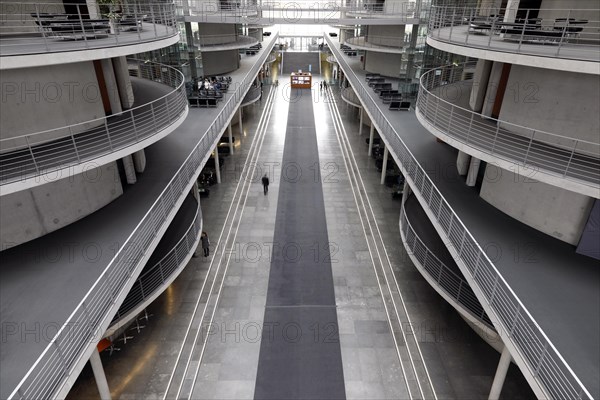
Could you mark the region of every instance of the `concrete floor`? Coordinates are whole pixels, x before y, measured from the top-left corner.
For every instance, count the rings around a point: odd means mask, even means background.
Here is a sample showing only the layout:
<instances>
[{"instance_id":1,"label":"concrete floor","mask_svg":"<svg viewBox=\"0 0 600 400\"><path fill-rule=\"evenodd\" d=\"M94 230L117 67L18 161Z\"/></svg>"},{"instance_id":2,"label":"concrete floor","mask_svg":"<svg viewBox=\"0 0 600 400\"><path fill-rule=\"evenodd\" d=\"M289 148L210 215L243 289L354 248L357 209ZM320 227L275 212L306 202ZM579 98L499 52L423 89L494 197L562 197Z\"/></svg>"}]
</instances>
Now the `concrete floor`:
<instances>
[{"instance_id":1,"label":"concrete floor","mask_svg":"<svg viewBox=\"0 0 600 400\"><path fill-rule=\"evenodd\" d=\"M376 329L385 320L373 270L369 265L367 251L355 204L348 187L348 177L331 129L332 123L325 104L316 96L314 105L328 230L336 296L346 391L347 397L368 399L407 398L402 389L395 356L390 350L385 330ZM358 137L358 113L341 102L339 106L380 228L437 394L440 399L487 399L499 356L470 329L457 314L427 283L411 263L400 240L399 225L400 201L392 199L390 189L379 185L379 172L375 169L374 160L366 155L365 135ZM237 239L239 259L232 262L225 281L225 291L218 306L214 321L218 326L230 329L234 333L209 341L196 383L193 399L253 398L259 343L248 339L236 341L235 332L244 332L235 326L250 322L262 325L269 266L265 243L272 242L279 180L282 172L281 165L275 168L269 195L264 197L259 183L250 192ZM125 343L116 342L121 351L111 354L104 352L101 356L114 399L162 399L184 334L209 264L203 257L192 259L185 271L147 310L151 316L140 333L132 331L134 338ZM213 186L209 198L203 199L204 230L208 232L215 247L229 207L239 170L256 129L265 100L263 95L263 102L245 108L244 133L240 134L234 125L234 134L238 139L235 154L227 158L222 184ZM283 145L287 104L279 93L259 160L263 166L281 161ZM520 371L512 365L501 396L506 399L530 399L534 397ZM69 399L95 399L99 397L90 368L86 367L69 395ZM257 245L263 253L248 253L249 244ZM280 77L280 89L285 79Z\"/></svg>"}]
</instances>

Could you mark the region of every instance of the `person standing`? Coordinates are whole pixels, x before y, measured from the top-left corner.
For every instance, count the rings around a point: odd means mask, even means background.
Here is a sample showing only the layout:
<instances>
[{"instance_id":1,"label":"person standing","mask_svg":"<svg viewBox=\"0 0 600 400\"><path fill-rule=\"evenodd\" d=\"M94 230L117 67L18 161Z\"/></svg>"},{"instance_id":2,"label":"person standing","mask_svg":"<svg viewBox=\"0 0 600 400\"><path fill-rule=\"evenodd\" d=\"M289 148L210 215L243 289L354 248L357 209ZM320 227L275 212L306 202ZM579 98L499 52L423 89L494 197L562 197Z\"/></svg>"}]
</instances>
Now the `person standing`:
<instances>
[{"instance_id":1,"label":"person standing","mask_svg":"<svg viewBox=\"0 0 600 400\"><path fill-rule=\"evenodd\" d=\"M268 193L269 179L266 173L262 178L262 182L264 194L265 195Z\"/></svg>"},{"instance_id":2,"label":"person standing","mask_svg":"<svg viewBox=\"0 0 600 400\"><path fill-rule=\"evenodd\" d=\"M206 232L204 230L201 235L201 243L203 251L204 257L208 257L209 255L209 244L210 246L209 238Z\"/></svg>"}]
</instances>

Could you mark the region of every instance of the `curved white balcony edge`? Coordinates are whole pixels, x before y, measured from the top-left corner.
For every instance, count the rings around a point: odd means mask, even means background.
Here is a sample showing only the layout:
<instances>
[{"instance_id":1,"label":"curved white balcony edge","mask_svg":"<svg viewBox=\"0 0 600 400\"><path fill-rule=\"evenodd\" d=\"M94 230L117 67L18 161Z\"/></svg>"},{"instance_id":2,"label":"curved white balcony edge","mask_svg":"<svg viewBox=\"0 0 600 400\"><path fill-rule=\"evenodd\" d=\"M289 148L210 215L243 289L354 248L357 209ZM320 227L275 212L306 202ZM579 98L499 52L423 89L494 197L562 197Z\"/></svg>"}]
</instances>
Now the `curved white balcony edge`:
<instances>
[{"instance_id":1,"label":"curved white balcony edge","mask_svg":"<svg viewBox=\"0 0 600 400\"><path fill-rule=\"evenodd\" d=\"M136 282L121 305L117 313L117 318L112 321L110 326L104 333L103 337L109 337L124 327L130 322L169 287L174 280L181 274L194 254L199 242L203 224L200 202L197 200L197 208L194 219L182 237L168 253L156 264L151 267L148 271L143 273L137 278ZM130 302L134 303L125 311L123 315L119 314L128 301L132 295ZM181 254L185 250L184 258L180 260ZM136 292L137 296L132 293Z\"/></svg>"},{"instance_id":2,"label":"curved white balcony edge","mask_svg":"<svg viewBox=\"0 0 600 400\"><path fill-rule=\"evenodd\" d=\"M341 90L341 96L342 100L351 105L358 108L362 108L362 105L351 87L348 87Z\"/></svg>"},{"instance_id":3,"label":"curved white balcony edge","mask_svg":"<svg viewBox=\"0 0 600 400\"><path fill-rule=\"evenodd\" d=\"M477 316L472 308L478 308L485 315L482 307L465 280L456 274L441 261L435 255L420 238L413 229L406 215L404 201L401 207L401 212L399 224L402 241L409 257L417 269L432 288L450 304L469 324L476 333L493 348L501 354L504 344L491 323L486 321L481 315ZM438 278L436 282L433 274L438 273ZM467 299L465 299L465 289L468 290ZM451 294L450 290L455 291L456 295ZM429 263L430 269L426 268Z\"/></svg>"},{"instance_id":4,"label":"curved white balcony edge","mask_svg":"<svg viewBox=\"0 0 600 400\"><path fill-rule=\"evenodd\" d=\"M21 149L15 150L15 160L13 168L7 160L2 158L2 180L0 184L1 196L48 183L81 173L110 162L144 148L173 132L186 119L189 109L184 84L183 74L174 68L167 67L175 81L170 87L175 86L171 92L152 101L135 107L122 113L124 119L108 122L113 116L93 120L103 122L99 128L92 128L79 134L69 135L32 145L28 143L35 142L36 134L40 136L47 132L36 133L15 138L5 139L10 141L25 137L28 144L28 164L22 164ZM46 165L36 160L35 154L39 151L49 151L48 149L67 154L64 159L57 161L45 160L50 163ZM68 143L55 147L52 143L66 139L71 139ZM165 76L158 77L150 76L150 80L164 80ZM83 137L93 131L93 137L87 140ZM61 131L72 127L63 127L51 131ZM97 136L106 136L106 140L99 140ZM86 124L94 121L88 121L74 126ZM8 169L16 170L9 175ZM49 146L46 150L43 146Z\"/></svg>"},{"instance_id":5,"label":"curved white balcony edge","mask_svg":"<svg viewBox=\"0 0 600 400\"><path fill-rule=\"evenodd\" d=\"M133 277L137 277L180 207L217 142L220 138L259 70L268 53L264 52L252 67L236 90L229 98L205 134L194 148L154 203L105 269L84 298L55 335L50 343L9 396L8 400L24 399L61 398L66 395L101 338L134 282ZM270 46L278 39L278 33L271 37ZM98 299L86 306L86 300Z\"/></svg>"},{"instance_id":6,"label":"curved white balcony edge","mask_svg":"<svg viewBox=\"0 0 600 400\"><path fill-rule=\"evenodd\" d=\"M409 45L405 40L402 44L403 47L398 46L387 46L371 43L366 40L367 38L363 36L359 37L355 37L351 38L345 40L345 44L355 49L362 50L366 50L376 52L394 54L403 54L407 52L405 46ZM390 41L394 41L398 39L393 37L389 37Z\"/></svg>"},{"instance_id":7,"label":"curved white balcony edge","mask_svg":"<svg viewBox=\"0 0 600 400\"><path fill-rule=\"evenodd\" d=\"M234 41L226 43L210 44L198 44L198 49L203 52L207 52L220 51L241 49L248 48L255 45L259 43L259 42L256 38L248 36L244 36L238 35Z\"/></svg>"},{"instance_id":8,"label":"curved white balcony edge","mask_svg":"<svg viewBox=\"0 0 600 400\"><path fill-rule=\"evenodd\" d=\"M508 348L511 354L535 393L540 398L578 398L594 399L511 288L470 233L382 112L372 96L372 91L366 90L339 50L328 36L323 36L338 59L340 66L362 102L364 107L390 152L440 236L448 245L451 253ZM534 337L536 346L531 347ZM437 219L442 217L443 225ZM436 207L435 213L431 207Z\"/></svg>"},{"instance_id":9,"label":"curved white balcony edge","mask_svg":"<svg viewBox=\"0 0 600 400\"><path fill-rule=\"evenodd\" d=\"M480 114L448 102L430 91L442 86L441 79L450 79L446 86L459 82L462 71L473 64L443 67L429 71L421 76L419 94L415 109L416 115L421 124L435 136L452 146L473 156L527 178L537 180L595 198L600 198L600 172L598 168L600 159L591 154L576 151L578 145L583 144L600 151L600 144L580 140L560 135L519 126L498 120L485 118L490 121L495 121L496 125L483 123L484 117ZM500 128L500 125L528 131L531 136L518 135L505 128ZM572 148L556 143L561 140L575 143ZM522 142L512 143L509 134ZM483 148L484 144L491 148ZM555 142L549 141L551 137Z\"/></svg>"},{"instance_id":10,"label":"curved white balcony edge","mask_svg":"<svg viewBox=\"0 0 600 400\"><path fill-rule=\"evenodd\" d=\"M444 41L428 36L427 39L427 44L439 50L454 54L457 54L469 57L525 66L563 71L600 75L600 67L597 62L591 61L557 58L539 55L533 55L517 53L495 49L484 49L457 43Z\"/></svg>"},{"instance_id":11,"label":"curved white balcony edge","mask_svg":"<svg viewBox=\"0 0 600 400\"><path fill-rule=\"evenodd\" d=\"M333 55L329 55L331 56L327 56L326 61L329 63L333 64L337 64L337 61Z\"/></svg>"},{"instance_id":12,"label":"curved white balcony edge","mask_svg":"<svg viewBox=\"0 0 600 400\"><path fill-rule=\"evenodd\" d=\"M261 91L260 87L254 87L249 89L249 90L245 96L241 104L241 108L246 106L254 103L260 100L261 98Z\"/></svg>"}]
</instances>

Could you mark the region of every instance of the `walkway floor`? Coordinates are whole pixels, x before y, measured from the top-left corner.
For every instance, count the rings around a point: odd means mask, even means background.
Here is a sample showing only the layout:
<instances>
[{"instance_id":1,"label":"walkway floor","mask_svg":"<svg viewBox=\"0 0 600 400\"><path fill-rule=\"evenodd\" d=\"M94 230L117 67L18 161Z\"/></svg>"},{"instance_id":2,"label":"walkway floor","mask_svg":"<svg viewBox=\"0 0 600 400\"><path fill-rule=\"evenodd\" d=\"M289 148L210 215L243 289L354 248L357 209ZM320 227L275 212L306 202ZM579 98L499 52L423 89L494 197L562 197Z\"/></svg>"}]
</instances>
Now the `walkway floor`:
<instances>
[{"instance_id":1,"label":"walkway floor","mask_svg":"<svg viewBox=\"0 0 600 400\"><path fill-rule=\"evenodd\" d=\"M291 169L314 175L314 166L282 164L288 104L279 92L258 163L263 171L270 167L271 186L266 197L258 180L249 192L221 298L213 322L213 327L196 380L192 399L253 399L260 347L256 327L262 327L267 293L271 251L273 243L280 180L293 178ZM387 323L364 235L343 162L326 105L317 95L314 106L327 228L330 246L328 250L331 259L346 395L350 399L407 398ZM358 121L352 109L339 104L361 172L411 317L439 399L487 399L499 355L479 338L447 303L437 295L412 265L400 241L399 224L400 202L392 199L390 189L380 185L373 159L366 156L364 137L358 137ZM206 272L210 259L196 258L165 293L147 309L151 316L144 330L111 356L106 351L101 355L114 399L162 399ZM238 174L259 121L266 93L262 102L247 108L244 125L244 134L234 133L240 140L235 154L227 158L222 184L211 187L211 196L203 200L204 229L211 237L212 246L216 246L237 181ZM534 397L520 372L512 366L504 388L503 399L528 399ZM69 399L96 399L98 395L90 370L88 366L69 395ZM280 91L286 78L280 77Z\"/></svg>"}]
</instances>

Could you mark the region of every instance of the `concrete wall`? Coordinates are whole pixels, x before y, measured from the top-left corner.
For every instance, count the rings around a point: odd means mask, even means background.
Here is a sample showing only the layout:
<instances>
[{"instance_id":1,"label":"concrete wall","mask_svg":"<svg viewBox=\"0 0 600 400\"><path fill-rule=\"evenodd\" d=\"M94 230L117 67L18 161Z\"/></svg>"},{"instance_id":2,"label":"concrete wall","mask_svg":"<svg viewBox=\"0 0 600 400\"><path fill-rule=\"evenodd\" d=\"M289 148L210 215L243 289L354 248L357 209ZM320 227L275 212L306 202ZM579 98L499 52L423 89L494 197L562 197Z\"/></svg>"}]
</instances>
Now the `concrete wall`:
<instances>
[{"instance_id":1,"label":"concrete wall","mask_svg":"<svg viewBox=\"0 0 600 400\"><path fill-rule=\"evenodd\" d=\"M567 72L513 65L510 74L499 118L500 120L538 130L596 143L600 143L600 107L597 100L600 92L600 81L597 76ZM536 133L536 138L547 140L567 146L573 145L573 141L554 138L542 134ZM530 136L530 132L510 126L503 126L508 129ZM578 148L598 152L598 147L578 145Z\"/></svg>"},{"instance_id":2,"label":"concrete wall","mask_svg":"<svg viewBox=\"0 0 600 400\"><path fill-rule=\"evenodd\" d=\"M0 2L0 30L0 34L17 34L38 32L39 28L31 14L34 13L41 13L60 14L65 13L64 5L56 0L36 0L34 4L26 2L20 2L12 0L10 3Z\"/></svg>"},{"instance_id":3,"label":"concrete wall","mask_svg":"<svg viewBox=\"0 0 600 400\"><path fill-rule=\"evenodd\" d=\"M206 45L221 44L234 42L236 39L236 34L237 30L235 24L227 24L205 23L198 23L199 27L198 32L200 43Z\"/></svg>"},{"instance_id":4,"label":"concrete wall","mask_svg":"<svg viewBox=\"0 0 600 400\"><path fill-rule=\"evenodd\" d=\"M25 139L3 140L26 134L45 131L104 117L105 114L92 61L68 64L2 71L0 78L2 98L0 102L0 123L1 151L26 145ZM69 134L69 130L59 129L31 139L29 143L61 137ZM103 121L79 125L73 129L73 133L78 133L103 123Z\"/></svg>"},{"instance_id":5,"label":"concrete wall","mask_svg":"<svg viewBox=\"0 0 600 400\"><path fill-rule=\"evenodd\" d=\"M379 73L384 76L395 77L399 78L402 58L401 54L392 54L368 51L365 54L365 70L371 73Z\"/></svg>"},{"instance_id":6,"label":"concrete wall","mask_svg":"<svg viewBox=\"0 0 600 400\"><path fill-rule=\"evenodd\" d=\"M401 47L404 45L405 25L370 25L368 28L367 41L372 44L380 45L384 46Z\"/></svg>"},{"instance_id":7,"label":"concrete wall","mask_svg":"<svg viewBox=\"0 0 600 400\"><path fill-rule=\"evenodd\" d=\"M576 245L579 241L594 202L592 198L554 186L539 182L523 176L519 176L510 171L487 164L486 176L498 177L494 180L484 179L480 193L480 196L490 204L512 217L540 231L565 242Z\"/></svg>"},{"instance_id":8,"label":"concrete wall","mask_svg":"<svg viewBox=\"0 0 600 400\"><path fill-rule=\"evenodd\" d=\"M206 52L202 53L202 59L204 75L208 76L229 73L239 68L239 59L240 57L238 49L231 50L212 52Z\"/></svg>"},{"instance_id":9,"label":"concrete wall","mask_svg":"<svg viewBox=\"0 0 600 400\"><path fill-rule=\"evenodd\" d=\"M66 226L94 212L119 197L123 192L116 163L113 162L77 175L68 177L27 190L3 196L0 202L0 219L2 223L2 229L0 233L1 248L6 248L29 241Z\"/></svg>"}]
</instances>

